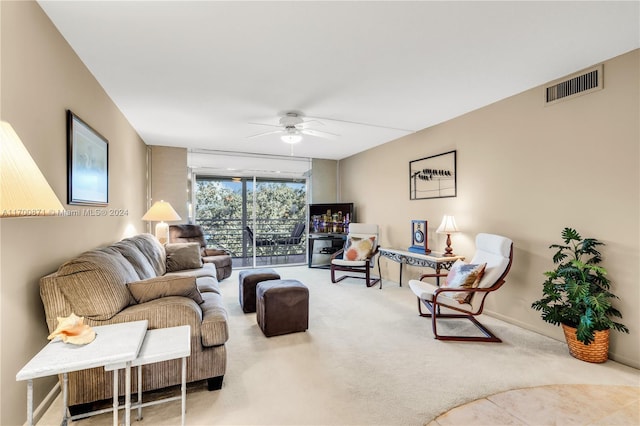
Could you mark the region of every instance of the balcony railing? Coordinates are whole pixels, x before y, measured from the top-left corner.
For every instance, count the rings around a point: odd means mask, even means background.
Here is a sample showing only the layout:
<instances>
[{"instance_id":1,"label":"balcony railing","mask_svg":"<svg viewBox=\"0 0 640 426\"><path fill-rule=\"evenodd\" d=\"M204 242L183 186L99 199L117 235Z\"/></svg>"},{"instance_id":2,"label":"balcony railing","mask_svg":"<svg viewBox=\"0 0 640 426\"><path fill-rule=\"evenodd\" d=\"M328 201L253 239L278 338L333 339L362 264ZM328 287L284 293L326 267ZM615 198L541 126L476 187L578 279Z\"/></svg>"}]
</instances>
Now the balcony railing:
<instances>
[{"instance_id":1,"label":"balcony railing","mask_svg":"<svg viewBox=\"0 0 640 426\"><path fill-rule=\"evenodd\" d=\"M267 239L274 242L270 245L256 247L256 256L260 258L259 263L263 264L276 263L304 263L306 259L306 245L307 237L305 232L298 244L278 244L276 240L289 238L296 224L302 222L298 219L257 219L254 227L247 223L252 229L256 239ZM251 265L248 261L253 258L253 244L245 230L245 225L241 219L197 219L196 223L202 227L208 247L218 247L228 250L234 259L234 265L245 266Z\"/></svg>"}]
</instances>

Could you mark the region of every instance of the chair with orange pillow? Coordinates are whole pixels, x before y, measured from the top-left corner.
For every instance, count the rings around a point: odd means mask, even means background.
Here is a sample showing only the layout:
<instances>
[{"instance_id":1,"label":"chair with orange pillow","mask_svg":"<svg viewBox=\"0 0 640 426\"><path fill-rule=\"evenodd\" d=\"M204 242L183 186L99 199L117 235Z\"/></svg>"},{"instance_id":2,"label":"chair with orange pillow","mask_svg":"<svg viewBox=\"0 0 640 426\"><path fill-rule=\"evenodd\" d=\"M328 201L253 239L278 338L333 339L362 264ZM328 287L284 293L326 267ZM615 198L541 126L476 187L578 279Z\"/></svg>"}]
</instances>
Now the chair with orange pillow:
<instances>
[{"instance_id":1,"label":"chair with orange pillow","mask_svg":"<svg viewBox=\"0 0 640 426\"><path fill-rule=\"evenodd\" d=\"M367 287L371 287L381 280L379 277L371 277L370 271L374 264L373 259L378 252L379 232L378 224L373 224L351 223L349 226L349 232L344 248L339 250L332 255L330 266L332 284L341 281L347 277L365 279ZM344 275L336 279L335 272L338 271L363 274L365 275Z\"/></svg>"}]
</instances>

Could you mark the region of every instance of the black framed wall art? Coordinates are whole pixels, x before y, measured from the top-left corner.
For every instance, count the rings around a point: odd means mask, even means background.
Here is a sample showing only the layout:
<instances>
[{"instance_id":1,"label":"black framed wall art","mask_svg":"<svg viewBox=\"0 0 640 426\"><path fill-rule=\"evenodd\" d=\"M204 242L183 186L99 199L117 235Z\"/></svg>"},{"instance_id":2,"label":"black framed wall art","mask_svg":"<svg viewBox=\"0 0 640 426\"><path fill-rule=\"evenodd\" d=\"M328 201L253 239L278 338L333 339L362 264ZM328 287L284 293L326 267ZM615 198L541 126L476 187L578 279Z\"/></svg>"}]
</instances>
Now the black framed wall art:
<instances>
[{"instance_id":1,"label":"black framed wall art","mask_svg":"<svg viewBox=\"0 0 640 426\"><path fill-rule=\"evenodd\" d=\"M108 141L90 126L68 109L67 114L67 153L68 173L67 177L68 187L68 204L106 206L108 202Z\"/></svg>"},{"instance_id":2,"label":"black framed wall art","mask_svg":"<svg viewBox=\"0 0 640 426\"><path fill-rule=\"evenodd\" d=\"M456 164L456 150L445 153L410 161L409 166L409 178L410 200L438 198L456 197L457 193Z\"/></svg>"}]
</instances>

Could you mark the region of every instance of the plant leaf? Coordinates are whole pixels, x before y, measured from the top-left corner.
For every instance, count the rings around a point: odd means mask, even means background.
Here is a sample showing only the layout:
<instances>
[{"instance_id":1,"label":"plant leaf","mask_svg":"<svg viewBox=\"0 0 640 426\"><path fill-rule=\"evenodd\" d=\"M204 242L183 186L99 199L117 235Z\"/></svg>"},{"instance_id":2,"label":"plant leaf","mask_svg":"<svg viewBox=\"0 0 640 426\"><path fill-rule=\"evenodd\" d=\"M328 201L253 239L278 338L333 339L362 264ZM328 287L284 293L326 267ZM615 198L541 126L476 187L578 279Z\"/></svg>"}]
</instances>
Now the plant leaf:
<instances>
[{"instance_id":1,"label":"plant leaf","mask_svg":"<svg viewBox=\"0 0 640 426\"><path fill-rule=\"evenodd\" d=\"M582 239L580 235L575 229L567 227L566 226L562 232L562 237L565 243L565 244L569 244L569 242L574 241L579 241Z\"/></svg>"}]
</instances>

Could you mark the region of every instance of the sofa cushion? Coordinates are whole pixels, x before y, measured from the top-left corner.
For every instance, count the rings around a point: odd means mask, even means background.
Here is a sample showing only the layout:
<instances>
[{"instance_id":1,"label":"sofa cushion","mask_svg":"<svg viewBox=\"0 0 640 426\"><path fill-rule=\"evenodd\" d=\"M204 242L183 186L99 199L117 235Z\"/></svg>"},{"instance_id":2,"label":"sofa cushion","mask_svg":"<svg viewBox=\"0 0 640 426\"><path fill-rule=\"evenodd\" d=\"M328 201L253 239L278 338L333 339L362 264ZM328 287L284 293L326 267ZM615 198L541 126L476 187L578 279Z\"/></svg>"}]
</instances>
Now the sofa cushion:
<instances>
[{"instance_id":1,"label":"sofa cushion","mask_svg":"<svg viewBox=\"0 0 640 426\"><path fill-rule=\"evenodd\" d=\"M192 276L162 276L134 282L128 283L127 286L133 297L137 303L143 303L163 297L172 296L178 296L189 297L199 304L204 302L196 284L196 278Z\"/></svg>"},{"instance_id":2,"label":"sofa cushion","mask_svg":"<svg viewBox=\"0 0 640 426\"><path fill-rule=\"evenodd\" d=\"M166 270L166 255L164 247L152 234L140 234L122 241L129 241L133 242L147 259L155 271L155 276L161 276L165 274Z\"/></svg>"},{"instance_id":3,"label":"sofa cushion","mask_svg":"<svg viewBox=\"0 0 640 426\"><path fill-rule=\"evenodd\" d=\"M166 272L172 272L190 269L199 268L203 266L202 259L200 251L200 247L198 243L169 243L165 245L166 257Z\"/></svg>"},{"instance_id":4,"label":"sofa cushion","mask_svg":"<svg viewBox=\"0 0 640 426\"><path fill-rule=\"evenodd\" d=\"M144 255L133 241L126 239L128 240L123 240L116 243L112 246L117 250L129 261L141 280L152 278L157 276L154 268L149 261L149 259Z\"/></svg>"},{"instance_id":5,"label":"sofa cushion","mask_svg":"<svg viewBox=\"0 0 640 426\"><path fill-rule=\"evenodd\" d=\"M168 272L165 274L166 276L175 275L188 275L198 277L211 277L216 278L216 266L213 264L209 264L205 263L199 268L181 270L174 272Z\"/></svg>"},{"instance_id":6,"label":"sofa cushion","mask_svg":"<svg viewBox=\"0 0 640 426\"><path fill-rule=\"evenodd\" d=\"M76 315L98 320L110 319L116 314L132 302L132 297L126 286L127 282L136 281L138 276L131 264L115 249L104 248L87 252L67 262L60 267L56 278L61 291L68 300Z\"/></svg>"},{"instance_id":7,"label":"sofa cushion","mask_svg":"<svg viewBox=\"0 0 640 426\"><path fill-rule=\"evenodd\" d=\"M196 285L200 293L212 292L216 293L221 294L220 287L219 283L216 278L208 276L194 277L196 281Z\"/></svg>"}]
</instances>

